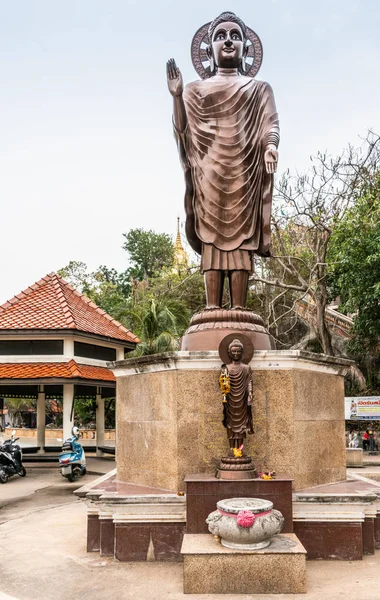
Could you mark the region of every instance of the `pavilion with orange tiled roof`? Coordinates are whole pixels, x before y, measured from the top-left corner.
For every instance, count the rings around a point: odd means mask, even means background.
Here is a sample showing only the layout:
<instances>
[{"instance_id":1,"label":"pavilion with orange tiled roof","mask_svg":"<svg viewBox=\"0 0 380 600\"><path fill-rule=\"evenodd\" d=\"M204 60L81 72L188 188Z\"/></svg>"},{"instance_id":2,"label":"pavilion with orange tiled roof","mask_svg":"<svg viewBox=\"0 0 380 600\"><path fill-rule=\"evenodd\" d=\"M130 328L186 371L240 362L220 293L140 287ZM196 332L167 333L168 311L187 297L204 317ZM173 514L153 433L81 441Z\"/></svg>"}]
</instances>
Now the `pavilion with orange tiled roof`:
<instances>
[{"instance_id":1,"label":"pavilion with orange tiled roof","mask_svg":"<svg viewBox=\"0 0 380 600\"><path fill-rule=\"evenodd\" d=\"M134 350L139 340L134 334L98 307L55 273L51 273L10 300L0 306L0 398L25 397L37 399L37 445L42 453L45 445L45 403L48 398L63 398L63 428L65 437L69 436L72 428L74 402L76 398L93 397L96 401L97 447L104 445L104 402L106 398L114 398L116 384L114 375L107 367L107 362L124 359L126 353Z\"/></svg>"}]
</instances>

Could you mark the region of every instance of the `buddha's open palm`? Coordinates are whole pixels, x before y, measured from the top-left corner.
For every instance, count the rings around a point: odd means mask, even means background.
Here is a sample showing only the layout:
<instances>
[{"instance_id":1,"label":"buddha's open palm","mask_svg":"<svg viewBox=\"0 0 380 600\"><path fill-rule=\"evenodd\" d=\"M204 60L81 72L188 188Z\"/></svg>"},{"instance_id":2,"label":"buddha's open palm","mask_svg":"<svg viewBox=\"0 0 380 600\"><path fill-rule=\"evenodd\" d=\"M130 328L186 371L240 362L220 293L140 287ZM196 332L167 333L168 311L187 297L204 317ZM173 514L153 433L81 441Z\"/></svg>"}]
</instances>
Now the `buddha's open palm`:
<instances>
[{"instance_id":1,"label":"buddha's open palm","mask_svg":"<svg viewBox=\"0 0 380 600\"><path fill-rule=\"evenodd\" d=\"M277 150L270 148L265 151L264 158L264 160L266 168L267 173L269 174L273 174L277 171L278 154Z\"/></svg>"},{"instance_id":2,"label":"buddha's open palm","mask_svg":"<svg viewBox=\"0 0 380 600\"><path fill-rule=\"evenodd\" d=\"M176 64L174 59L169 59L166 66L167 72L167 78L168 86L170 93L174 96L178 96L182 95L183 91L183 82L181 73Z\"/></svg>"}]
</instances>

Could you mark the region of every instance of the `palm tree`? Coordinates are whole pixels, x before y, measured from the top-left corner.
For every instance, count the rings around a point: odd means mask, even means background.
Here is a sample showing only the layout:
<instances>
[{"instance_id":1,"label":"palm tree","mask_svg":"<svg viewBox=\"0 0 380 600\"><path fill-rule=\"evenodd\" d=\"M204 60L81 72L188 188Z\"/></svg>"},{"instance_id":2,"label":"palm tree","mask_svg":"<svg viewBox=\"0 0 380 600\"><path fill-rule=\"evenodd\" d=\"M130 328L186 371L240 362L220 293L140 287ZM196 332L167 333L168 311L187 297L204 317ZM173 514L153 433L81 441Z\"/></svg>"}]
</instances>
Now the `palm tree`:
<instances>
[{"instance_id":1,"label":"palm tree","mask_svg":"<svg viewBox=\"0 0 380 600\"><path fill-rule=\"evenodd\" d=\"M188 325L189 319L189 314L182 304L171 302L166 302L161 299L150 299L147 305L143 306L141 312L134 312L133 316L137 323L137 335L139 335L141 342L135 351L137 355L143 355L154 354L176 350L178 347L179 339Z\"/></svg>"}]
</instances>

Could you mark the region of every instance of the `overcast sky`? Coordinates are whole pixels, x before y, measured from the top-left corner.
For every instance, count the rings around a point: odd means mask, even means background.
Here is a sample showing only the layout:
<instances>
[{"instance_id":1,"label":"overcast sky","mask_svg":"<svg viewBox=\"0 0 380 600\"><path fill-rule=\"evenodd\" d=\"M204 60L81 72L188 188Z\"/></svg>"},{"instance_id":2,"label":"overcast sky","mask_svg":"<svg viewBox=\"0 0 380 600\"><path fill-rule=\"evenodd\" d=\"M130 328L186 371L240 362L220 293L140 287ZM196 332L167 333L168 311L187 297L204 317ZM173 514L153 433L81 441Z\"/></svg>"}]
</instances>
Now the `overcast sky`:
<instances>
[{"instance_id":1,"label":"overcast sky","mask_svg":"<svg viewBox=\"0 0 380 600\"><path fill-rule=\"evenodd\" d=\"M0 192L1 212L0 255L1 259L0 303L47 274L66 265L71 260L81 260L94 269L101 264L121 270L127 267L126 254L122 249L122 233L137 227L175 234L177 214L183 218L183 178L171 129L172 102L166 86L165 61L174 56L187 82L197 78L190 60L190 45L194 31L224 10L233 10L260 36L264 49L264 62L258 77L272 83L282 126L279 170L307 168L310 155L321 149L336 154L348 143L359 144L368 127L380 132L380 2L376 0L232 0L226 1L129 0L0 0Z\"/></svg>"}]
</instances>

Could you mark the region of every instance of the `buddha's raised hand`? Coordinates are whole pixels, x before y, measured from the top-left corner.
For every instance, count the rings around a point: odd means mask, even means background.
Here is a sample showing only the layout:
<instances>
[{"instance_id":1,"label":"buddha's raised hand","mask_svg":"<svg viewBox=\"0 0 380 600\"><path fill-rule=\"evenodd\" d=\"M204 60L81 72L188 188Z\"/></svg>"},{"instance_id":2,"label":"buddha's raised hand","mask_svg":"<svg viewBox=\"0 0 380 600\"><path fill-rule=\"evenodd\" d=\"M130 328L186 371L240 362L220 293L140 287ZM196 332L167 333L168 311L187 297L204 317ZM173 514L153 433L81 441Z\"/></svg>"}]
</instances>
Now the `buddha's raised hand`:
<instances>
[{"instance_id":1,"label":"buddha's raised hand","mask_svg":"<svg viewBox=\"0 0 380 600\"><path fill-rule=\"evenodd\" d=\"M264 160L266 168L267 173L269 174L273 174L277 171L278 154L277 150L273 148L268 148L265 152L264 156Z\"/></svg>"},{"instance_id":2,"label":"buddha's raised hand","mask_svg":"<svg viewBox=\"0 0 380 600\"><path fill-rule=\"evenodd\" d=\"M181 73L176 64L174 59L169 59L166 66L167 72L167 78L168 86L170 93L174 96L178 96L182 95L183 91L183 82Z\"/></svg>"}]
</instances>

